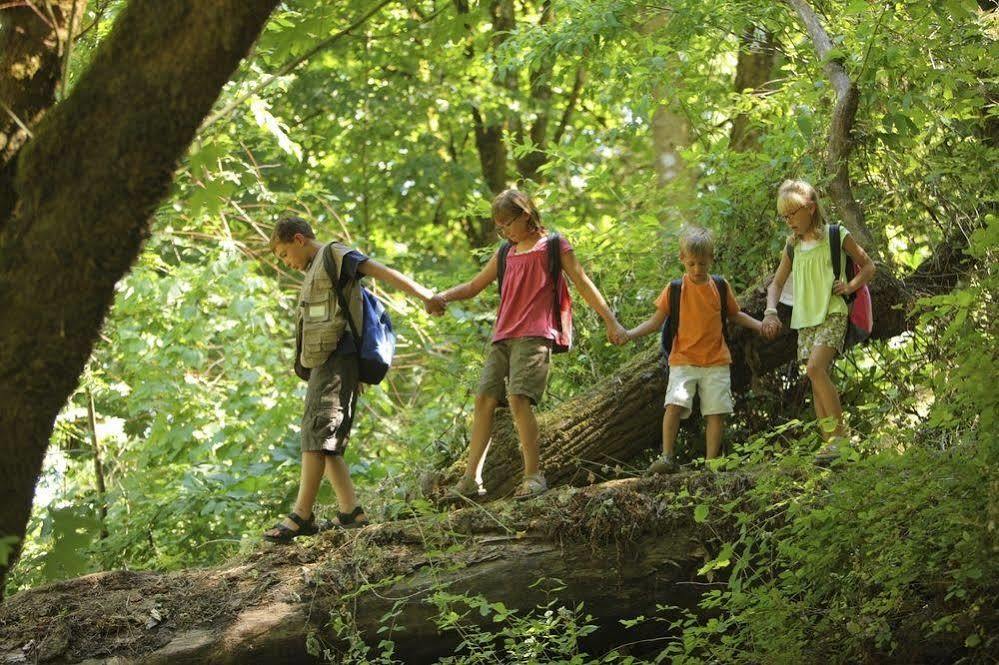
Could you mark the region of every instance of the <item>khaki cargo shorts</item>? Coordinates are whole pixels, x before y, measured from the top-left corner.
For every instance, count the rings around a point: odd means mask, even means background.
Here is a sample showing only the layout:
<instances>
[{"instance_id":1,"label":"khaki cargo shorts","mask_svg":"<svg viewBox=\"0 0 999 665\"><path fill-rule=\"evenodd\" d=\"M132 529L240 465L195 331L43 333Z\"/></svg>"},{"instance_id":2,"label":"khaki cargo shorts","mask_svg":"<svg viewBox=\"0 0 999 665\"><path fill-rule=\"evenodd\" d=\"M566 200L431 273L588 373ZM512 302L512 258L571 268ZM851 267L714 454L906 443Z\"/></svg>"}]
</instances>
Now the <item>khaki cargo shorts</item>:
<instances>
[{"instance_id":1,"label":"khaki cargo shorts","mask_svg":"<svg viewBox=\"0 0 999 665\"><path fill-rule=\"evenodd\" d=\"M493 397L503 404L507 404L507 395L520 395L528 397L536 406L545 390L549 374L552 349L552 340L541 337L524 337L504 340L490 344L482 373L477 390L477 394Z\"/></svg>"},{"instance_id":2,"label":"khaki cargo shorts","mask_svg":"<svg viewBox=\"0 0 999 665\"><path fill-rule=\"evenodd\" d=\"M340 455L344 453L352 425L358 389L358 367L357 356L353 354L341 355L333 354L321 365L312 369L308 383L304 412L301 423L301 452L321 451L331 455Z\"/></svg>"}]
</instances>

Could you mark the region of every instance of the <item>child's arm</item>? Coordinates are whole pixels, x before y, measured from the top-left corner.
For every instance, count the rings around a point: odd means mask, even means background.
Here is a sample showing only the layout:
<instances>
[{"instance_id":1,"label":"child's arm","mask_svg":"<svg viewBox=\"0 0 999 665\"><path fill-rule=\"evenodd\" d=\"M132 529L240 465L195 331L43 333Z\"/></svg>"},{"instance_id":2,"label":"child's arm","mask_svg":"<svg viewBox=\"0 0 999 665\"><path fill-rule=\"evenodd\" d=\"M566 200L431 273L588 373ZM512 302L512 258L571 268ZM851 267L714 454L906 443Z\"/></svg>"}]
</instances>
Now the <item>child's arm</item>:
<instances>
[{"instance_id":1,"label":"child's arm","mask_svg":"<svg viewBox=\"0 0 999 665\"><path fill-rule=\"evenodd\" d=\"M743 311L740 311L730 317L732 322L742 327L752 330L758 334L763 334L763 323Z\"/></svg>"},{"instance_id":2,"label":"child's arm","mask_svg":"<svg viewBox=\"0 0 999 665\"><path fill-rule=\"evenodd\" d=\"M648 319L626 333L626 340L631 340L639 338L662 329L667 317L667 310L662 310L657 308L653 314Z\"/></svg>"},{"instance_id":3,"label":"child's arm","mask_svg":"<svg viewBox=\"0 0 999 665\"><path fill-rule=\"evenodd\" d=\"M495 252L483 269L474 277L470 281L455 286L440 293L438 297L442 299L445 303L453 301L458 301L472 298L479 294L482 290L497 278L498 270L498 259Z\"/></svg>"},{"instance_id":4,"label":"child's arm","mask_svg":"<svg viewBox=\"0 0 999 665\"><path fill-rule=\"evenodd\" d=\"M758 334L762 334L762 323L747 313L742 311L733 293L731 285L726 281L727 289L727 298L728 302L725 303L729 319L738 326L749 329Z\"/></svg>"},{"instance_id":5,"label":"child's arm","mask_svg":"<svg viewBox=\"0 0 999 665\"><path fill-rule=\"evenodd\" d=\"M583 298L604 321L609 339L615 344L622 344L628 341L627 332L617 320L602 295L586 274L576 258L574 252L570 251L562 254L562 263L563 269Z\"/></svg>"},{"instance_id":6,"label":"child's arm","mask_svg":"<svg viewBox=\"0 0 999 665\"><path fill-rule=\"evenodd\" d=\"M843 247L854 261L855 265L860 268L856 275L846 283L838 281L833 284L833 292L838 295L850 295L872 279L876 271L875 265L865 251L854 239L851 234L843 240Z\"/></svg>"},{"instance_id":7,"label":"child's arm","mask_svg":"<svg viewBox=\"0 0 999 665\"><path fill-rule=\"evenodd\" d=\"M761 334L768 339L775 339L780 332L782 326L777 315L777 304L785 283L791 272L792 265L791 260L787 255L787 251L782 251L780 263L767 291L767 303L761 329Z\"/></svg>"},{"instance_id":8,"label":"child's arm","mask_svg":"<svg viewBox=\"0 0 999 665\"><path fill-rule=\"evenodd\" d=\"M380 281L386 282L394 287L407 293L425 303L429 302L434 296L433 291L421 285L411 278L396 270L371 259L368 259L358 266L357 271Z\"/></svg>"}]
</instances>

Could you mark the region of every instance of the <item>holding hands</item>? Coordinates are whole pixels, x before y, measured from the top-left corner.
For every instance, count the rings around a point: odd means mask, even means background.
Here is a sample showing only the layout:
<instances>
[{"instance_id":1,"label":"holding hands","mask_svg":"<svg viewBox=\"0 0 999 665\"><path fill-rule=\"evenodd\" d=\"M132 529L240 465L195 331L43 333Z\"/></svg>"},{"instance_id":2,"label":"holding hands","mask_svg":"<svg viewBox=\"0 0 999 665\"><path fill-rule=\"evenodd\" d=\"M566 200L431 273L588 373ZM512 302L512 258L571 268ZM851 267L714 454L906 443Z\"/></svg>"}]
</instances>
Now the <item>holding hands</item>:
<instances>
[{"instance_id":1,"label":"holding hands","mask_svg":"<svg viewBox=\"0 0 999 665\"><path fill-rule=\"evenodd\" d=\"M425 311L430 314L436 316L440 316L444 314L447 307L447 302L441 294L434 293L431 297L424 301L425 307Z\"/></svg>"},{"instance_id":2,"label":"holding hands","mask_svg":"<svg viewBox=\"0 0 999 665\"><path fill-rule=\"evenodd\" d=\"M622 345L630 341L630 336L628 331L618 322L616 318L613 318L609 321L607 321L606 326L608 338L614 345Z\"/></svg>"},{"instance_id":3,"label":"holding hands","mask_svg":"<svg viewBox=\"0 0 999 665\"><path fill-rule=\"evenodd\" d=\"M783 327L775 311L767 311L764 316L760 330L760 334L766 339L771 340L776 339L780 334Z\"/></svg>"}]
</instances>

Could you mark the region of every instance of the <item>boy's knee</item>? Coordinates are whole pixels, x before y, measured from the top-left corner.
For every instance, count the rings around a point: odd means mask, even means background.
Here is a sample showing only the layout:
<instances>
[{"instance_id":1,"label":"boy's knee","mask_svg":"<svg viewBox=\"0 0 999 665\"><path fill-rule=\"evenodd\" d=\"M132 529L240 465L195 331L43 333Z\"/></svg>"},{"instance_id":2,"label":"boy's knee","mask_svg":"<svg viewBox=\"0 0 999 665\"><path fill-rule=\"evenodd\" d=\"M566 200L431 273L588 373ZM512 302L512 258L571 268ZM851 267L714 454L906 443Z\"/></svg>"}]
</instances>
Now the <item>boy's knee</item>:
<instances>
[{"instance_id":1,"label":"boy's knee","mask_svg":"<svg viewBox=\"0 0 999 665\"><path fill-rule=\"evenodd\" d=\"M679 417L683 414L684 408L683 406L675 404L667 404L665 410L664 417Z\"/></svg>"},{"instance_id":2,"label":"boy's knee","mask_svg":"<svg viewBox=\"0 0 999 665\"><path fill-rule=\"evenodd\" d=\"M476 410L494 410L498 405L498 400L492 396L484 394L477 394L475 398L475 406Z\"/></svg>"},{"instance_id":3,"label":"boy's knee","mask_svg":"<svg viewBox=\"0 0 999 665\"><path fill-rule=\"evenodd\" d=\"M509 395L508 400L511 412L515 414L527 412L531 410L532 404L529 397L522 395Z\"/></svg>"}]
</instances>

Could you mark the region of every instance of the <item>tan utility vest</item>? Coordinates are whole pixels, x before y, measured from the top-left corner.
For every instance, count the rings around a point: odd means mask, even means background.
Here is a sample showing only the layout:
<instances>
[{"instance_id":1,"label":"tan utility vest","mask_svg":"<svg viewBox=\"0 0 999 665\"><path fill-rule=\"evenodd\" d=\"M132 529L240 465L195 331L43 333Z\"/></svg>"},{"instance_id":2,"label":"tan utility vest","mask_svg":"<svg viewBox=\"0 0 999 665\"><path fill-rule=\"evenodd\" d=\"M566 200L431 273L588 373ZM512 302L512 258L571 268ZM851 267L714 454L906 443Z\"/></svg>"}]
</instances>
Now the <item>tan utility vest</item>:
<instances>
[{"instance_id":1,"label":"tan utility vest","mask_svg":"<svg viewBox=\"0 0 999 665\"><path fill-rule=\"evenodd\" d=\"M324 266L325 245L315 256L307 269L298 300L297 324L296 329L301 336L300 344L301 352L299 361L304 368L313 368L323 364L336 348L347 325L331 280ZM362 308L360 288L357 280L351 280L344 287L344 295L352 312L354 322L360 333ZM338 243L330 243L337 275L341 274L343 257L352 250Z\"/></svg>"}]
</instances>

